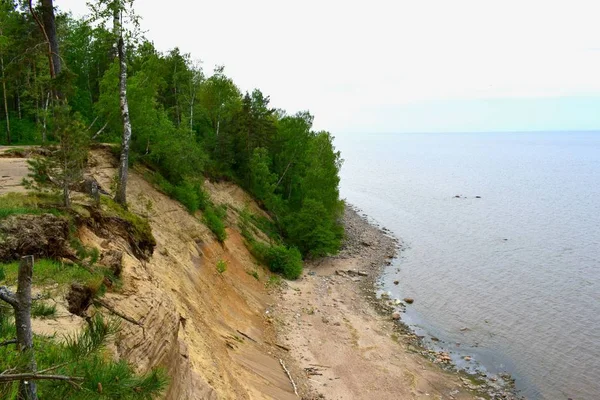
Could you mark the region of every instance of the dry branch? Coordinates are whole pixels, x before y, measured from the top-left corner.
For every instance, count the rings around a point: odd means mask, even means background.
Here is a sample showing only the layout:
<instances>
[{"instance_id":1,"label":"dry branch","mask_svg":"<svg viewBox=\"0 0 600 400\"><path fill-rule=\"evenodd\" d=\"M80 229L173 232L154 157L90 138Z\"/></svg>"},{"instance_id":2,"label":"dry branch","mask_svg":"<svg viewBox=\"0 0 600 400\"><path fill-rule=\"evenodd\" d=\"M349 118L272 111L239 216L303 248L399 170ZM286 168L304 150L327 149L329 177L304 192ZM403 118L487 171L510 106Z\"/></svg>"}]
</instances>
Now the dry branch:
<instances>
[{"instance_id":1,"label":"dry branch","mask_svg":"<svg viewBox=\"0 0 600 400\"><path fill-rule=\"evenodd\" d=\"M0 374L0 382L22 381L33 380L58 380L74 382L77 381L82 381L85 379L82 377L74 377L62 375L50 375L34 373L21 373L19 374Z\"/></svg>"},{"instance_id":2,"label":"dry branch","mask_svg":"<svg viewBox=\"0 0 600 400\"><path fill-rule=\"evenodd\" d=\"M297 390L297 387L289 371L286 367L282 359L279 359L279 361L282 367L286 373L293 387L294 391L294 392L296 395L296 396L300 397Z\"/></svg>"}]
</instances>

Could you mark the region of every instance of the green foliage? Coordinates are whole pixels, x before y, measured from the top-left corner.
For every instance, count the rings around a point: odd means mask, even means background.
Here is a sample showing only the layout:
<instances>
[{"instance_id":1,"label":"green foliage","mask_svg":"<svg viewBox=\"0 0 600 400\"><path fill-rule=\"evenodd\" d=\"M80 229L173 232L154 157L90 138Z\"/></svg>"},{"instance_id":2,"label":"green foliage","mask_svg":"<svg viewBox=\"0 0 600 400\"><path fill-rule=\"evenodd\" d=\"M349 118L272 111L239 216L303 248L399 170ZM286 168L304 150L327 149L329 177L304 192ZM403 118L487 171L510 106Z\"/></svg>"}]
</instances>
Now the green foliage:
<instances>
[{"instance_id":1,"label":"green foliage","mask_svg":"<svg viewBox=\"0 0 600 400\"><path fill-rule=\"evenodd\" d=\"M251 271L247 271L248 274L253 277L258 281L260 280L260 278L259 274L257 270L253 270Z\"/></svg>"},{"instance_id":2,"label":"green foliage","mask_svg":"<svg viewBox=\"0 0 600 400\"><path fill-rule=\"evenodd\" d=\"M203 221L206 225L215 235L220 242L224 242L227 237L224 220L226 215L226 210L222 207L216 207L211 204L206 207L203 212Z\"/></svg>"},{"instance_id":3,"label":"green foliage","mask_svg":"<svg viewBox=\"0 0 600 400\"><path fill-rule=\"evenodd\" d=\"M280 273L287 279L296 279L301 275L303 268L302 257L300 252L294 247L287 247L283 245L276 246L271 246L266 250L265 259L269 268L273 272Z\"/></svg>"},{"instance_id":4,"label":"green foliage","mask_svg":"<svg viewBox=\"0 0 600 400\"><path fill-rule=\"evenodd\" d=\"M271 289L280 287L282 285L282 281L280 277L277 275L271 275L268 280L265 284L265 287Z\"/></svg>"},{"instance_id":5,"label":"green foliage","mask_svg":"<svg viewBox=\"0 0 600 400\"><path fill-rule=\"evenodd\" d=\"M105 350L106 343L119 329L119 325L112 321L105 321L98 313L81 332L75 335L68 336L63 340L57 340L53 338L35 335L34 340L35 353L38 370L52 369L52 373L83 378L80 388L63 381L38 381L38 394L40 398L52 400L72 399L76 400L107 399L120 399L143 400L155 398L163 392L166 387L167 381L164 371L157 369L143 375L136 375L132 367L123 361L114 361ZM1 346L0 351L0 367L3 371L23 364L23 359L18 352L8 346ZM15 329L6 313L0 313L0 341L15 337ZM8 399L14 399L17 382L0 384L0 397Z\"/></svg>"},{"instance_id":6,"label":"green foliage","mask_svg":"<svg viewBox=\"0 0 600 400\"><path fill-rule=\"evenodd\" d=\"M280 244L267 244L255 239L246 226L242 226L242 234L246 240L250 252L257 260L266 265L273 272L282 274L287 279L296 279L301 275L303 268L303 263L301 254L296 247L290 247Z\"/></svg>"},{"instance_id":7,"label":"green foliage","mask_svg":"<svg viewBox=\"0 0 600 400\"><path fill-rule=\"evenodd\" d=\"M216 267L217 271L221 274L223 274L227 269L227 262L221 259L217 262Z\"/></svg>"},{"instance_id":8,"label":"green foliage","mask_svg":"<svg viewBox=\"0 0 600 400\"><path fill-rule=\"evenodd\" d=\"M31 311L31 315L34 317L39 317L44 318L51 317L55 316L56 312L56 305L49 305L40 301L38 301L33 304Z\"/></svg>"},{"instance_id":9,"label":"green foliage","mask_svg":"<svg viewBox=\"0 0 600 400\"><path fill-rule=\"evenodd\" d=\"M309 198L305 200L303 205L297 213L289 215L286 220L286 230L291 243L295 244L304 254L316 257L324 256L331 253L335 253L340 246L343 233L342 228L337 221L332 219L324 205L317 200Z\"/></svg>"},{"instance_id":10,"label":"green foliage","mask_svg":"<svg viewBox=\"0 0 600 400\"><path fill-rule=\"evenodd\" d=\"M67 286L75 282L80 284L94 286L99 278L103 278L101 273L93 273L89 270L76 264L66 263L53 260L43 259L36 259L34 269L35 283L38 285L46 285L57 284L60 286ZM19 262L13 262L1 265L5 272L5 280L8 285L16 285L17 280Z\"/></svg>"},{"instance_id":11,"label":"green foliage","mask_svg":"<svg viewBox=\"0 0 600 400\"><path fill-rule=\"evenodd\" d=\"M110 198L102 195L101 202L104 210L108 216L115 216L128 223L130 232L135 242L141 244L154 248L156 241L152 233L151 227L147 219L133 213L127 210Z\"/></svg>"},{"instance_id":12,"label":"green foliage","mask_svg":"<svg viewBox=\"0 0 600 400\"><path fill-rule=\"evenodd\" d=\"M274 242L298 248L304 258L324 256L338 251L343 234L340 219L343 208L339 198L339 172L342 160L329 132L313 130L313 116L306 111L290 114L271 107L269 96L256 89L243 94L221 66L206 75L197 61L177 48L161 54L149 40L130 32L132 36L127 36L127 93L132 127L131 164L142 163L155 173L155 182L165 193L181 202L192 213L203 210L203 219L221 241L225 240L225 223L202 189L205 174L213 180L229 179L251 192L272 218L271 226L254 221L253 225L267 234ZM39 143L44 135L47 142L58 143L62 152L55 155L54 160L67 162L65 169L42 160L33 161L34 174L40 186L52 187L49 176L64 189L63 183L75 181L80 174L89 137L102 130L95 140L118 141L122 132L119 97L119 66L113 55L115 38L111 28L112 6L117 5L133 23L124 26L138 26L130 0L95 0L91 5L93 20L78 20L66 14L56 19L64 73L58 80L69 104L61 107L52 100L51 91L58 84L50 79L42 35L29 14L10 2L3 2L1 13L0 56L10 61L4 70L9 109L8 117L0 112L0 130L6 130L6 121L13 124L13 141Z\"/></svg>"},{"instance_id":13,"label":"green foliage","mask_svg":"<svg viewBox=\"0 0 600 400\"><path fill-rule=\"evenodd\" d=\"M50 196L46 196L39 194L9 193L0 197L0 219L4 219L11 215L29 214L38 215L49 213L57 216L65 214L60 210L53 208L56 199Z\"/></svg>"}]
</instances>

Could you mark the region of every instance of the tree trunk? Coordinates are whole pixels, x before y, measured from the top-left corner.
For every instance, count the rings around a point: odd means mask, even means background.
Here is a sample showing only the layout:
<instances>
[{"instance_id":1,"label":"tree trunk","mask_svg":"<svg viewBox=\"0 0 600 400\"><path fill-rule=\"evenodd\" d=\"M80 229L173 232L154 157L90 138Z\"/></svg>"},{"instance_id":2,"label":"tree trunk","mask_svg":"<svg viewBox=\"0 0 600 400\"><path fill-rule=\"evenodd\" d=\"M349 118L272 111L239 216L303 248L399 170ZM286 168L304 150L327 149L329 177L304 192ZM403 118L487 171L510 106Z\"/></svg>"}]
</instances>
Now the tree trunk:
<instances>
[{"instance_id":1,"label":"tree trunk","mask_svg":"<svg viewBox=\"0 0 600 400\"><path fill-rule=\"evenodd\" d=\"M16 295L12 293L4 286L0 288L0 298L11 305L14 310L18 350L26 355L27 359L26 372L35 373L37 368L33 346L33 336L31 324L31 314L32 298L31 294L32 278L34 261L33 256L26 256L21 258L18 273L18 283ZM31 381L20 380L17 400L37 400L37 387L35 381Z\"/></svg>"},{"instance_id":2,"label":"tree trunk","mask_svg":"<svg viewBox=\"0 0 600 400\"><path fill-rule=\"evenodd\" d=\"M43 119L42 141L44 143L45 143L47 139L47 126L46 121L47 119L48 109L50 97L50 92L48 92L45 104Z\"/></svg>"},{"instance_id":3,"label":"tree trunk","mask_svg":"<svg viewBox=\"0 0 600 400\"><path fill-rule=\"evenodd\" d=\"M44 29L45 30L48 42L50 54L50 61L51 61L54 74L53 78L58 75L59 75L62 69L61 62L59 55L59 48L56 30L55 16L54 11L53 0L41 0L42 8L42 17Z\"/></svg>"},{"instance_id":4,"label":"tree trunk","mask_svg":"<svg viewBox=\"0 0 600 400\"><path fill-rule=\"evenodd\" d=\"M7 96L6 89L6 83L4 69L4 60L2 55L0 55L0 67L2 75L3 96L4 102L4 108L6 119L6 125L7 129L6 136L7 144L10 145L11 143L10 124L10 120L8 110ZM0 32L1 35L1 29Z\"/></svg>"},{"instance_id":5,"label":"tree trunk","mask_svg":"<svg viewBox=\"0 0 600 400\"><path fill-rule=\"evenodd\" d=\"M120 106L123 125L122 145L119 168L119 173L115 201L124 206L126 205L126 188L128 176L128 162L130 145L132 133L128 106L127 91L127 71L126 56L124 48L124 43L120 18L120 9L115 6L114 26L115 32L118 39L117 47L120 67L120 88L119 92L120 98Z\"/></svg>"},{"instance_id":6,"label":"tree trunk","mask_svg":"<svg viewBox=\"0 0 600 400\"><path fill-rule=\"evenodd\" d=\"M18 117L19 120L22 120L21 101L19 93L19 89L20 83L19 81L17 84L17 90L15 91L16 105L17 105Z\"/></svg>"},{"instance_id":7,"label":"tree trunk","mask_svg":"<svg viewBox=\"0 0 600 400\"><path fill-rule=\"evenodd\" d=\"M193 131L193 110L195 99L195 93L191 96L190 109L190 131Z\"/></svg>"}]
</instances>

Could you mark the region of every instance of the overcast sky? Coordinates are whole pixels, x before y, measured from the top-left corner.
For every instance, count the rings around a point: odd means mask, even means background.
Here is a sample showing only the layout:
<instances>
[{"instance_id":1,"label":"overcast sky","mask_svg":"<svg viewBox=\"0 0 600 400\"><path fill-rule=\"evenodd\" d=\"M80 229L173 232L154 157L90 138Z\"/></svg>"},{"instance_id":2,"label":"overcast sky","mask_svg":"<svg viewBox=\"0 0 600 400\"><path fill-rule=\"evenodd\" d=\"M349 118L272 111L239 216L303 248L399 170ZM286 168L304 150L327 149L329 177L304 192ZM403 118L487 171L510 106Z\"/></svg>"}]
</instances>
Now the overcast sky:
<instances>
[{"instance_id":1,"label":"overcast sky","mask_svg":"<svg viewBox=\"0 0 600 400\"><path fill-rule=\"evenodd\" d=\"M600 1L596 0L310 0L297 1L275 0L136 0L135 9L142 18L142 27L160 51L176 47L203 61L204 72L211 73L215 64L225 64L225 70L243 91L257 87L270 96L272 105L292 112L308 109L315 115L315 128L329 130L335 134L347 132L478 131L600 129ZM88 11L84 0L54 0L61 10L72 10L77 17Z\"/></svg>"}]
</instances>

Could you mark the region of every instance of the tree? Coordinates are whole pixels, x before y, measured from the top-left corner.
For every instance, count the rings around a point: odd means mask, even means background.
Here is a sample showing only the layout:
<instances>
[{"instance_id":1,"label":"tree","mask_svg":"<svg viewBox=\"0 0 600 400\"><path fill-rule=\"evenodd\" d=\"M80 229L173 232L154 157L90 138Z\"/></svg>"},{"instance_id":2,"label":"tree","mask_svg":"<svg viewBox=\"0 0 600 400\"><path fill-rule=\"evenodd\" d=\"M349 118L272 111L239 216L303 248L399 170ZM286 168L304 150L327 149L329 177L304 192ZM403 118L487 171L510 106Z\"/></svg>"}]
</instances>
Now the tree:
<instances>
[{"instance_id":1,"label":"tree","mask_svg":"<svg viewBox=\"0 0 600 400\"><path fill-rule=\"evenodd\" d=\"M13 293L5 286L0 287L0 299L11 305L14 309L16 332L16 339L18 351L25 355L27 360L25 367L27 372L35 374L36 370L36 364L33 346L33 334L31 324L31 313L32 297L31 293L33 268L33 256L26 256L21 259L18 272L18 284L16 293ZM37 388L35 380L30 380L20 379L18 399L29 400L37 400Z\"/></svg>"},{"instance_id":2,"label":"tree","mask_svg":"<svg viewBox=\"0 0 600 400\"><path fill-rule=\"evenodd\" d=\"M2 33L2 29L0 24L0 68L2 83L3 92L4 108L6 120L6 140L8 145L12 144L11 143L10 128L10 117L8 112L8 108L7 93L5 72L4 61L4 48L8 43L8 38L4 37ZM2 25L5 23L2 21Z\"/></svg>"},{"instance_id":3,"label":"tree","mask_svg":"<svg viewBox=\"0 0 600 400\"><path fill-rule=\"evenodd\" d=\"M117 50L120 68L119 79L119 89L120 107L123 126L123 132L121 144L121 152L119 165L117 186L116 190L115 201L121 205L126 206L126 191L128 176L129 153L131 142L132 132L127 94L127 66L122 23L124 3L124 0L115 0L112 2L113 12L113 24L114 34L117 39Z\"/></svg>"},{"instance_id":4,"label":"tree","mask_svg":"<svg viewBox=\"0 0 600 400\"><path fill-rule=\"evenodd\" d=\"M88 324L79 335L65 337L64 342L55 342L46 337L36 337L32 331L31 318L32 302L40 299L32 297L32 287L34 263L33 256L25 256L21 260L18 271L17 292L13 293L7 286L0 286L0 299L10 305L14 311L14 324L10 323L4 309L0 308L0 340L7 334L17 338L0 341L0 395L3 399L10 398L12 382L19 382L17 400L38 400L38 393L41 398L52 400L67 399L73 400L110 399L120 399L145 400L154 398L164 390L167 382L161 370L155 369L142 376L134 374L132 368L122 361L113 362L101 352L109 337L118 331L118 325L114 322L105 320L99 314L88 320ZM17 355L7 349L7 345L17 344Z\"/></svg>"}]
</instances>

